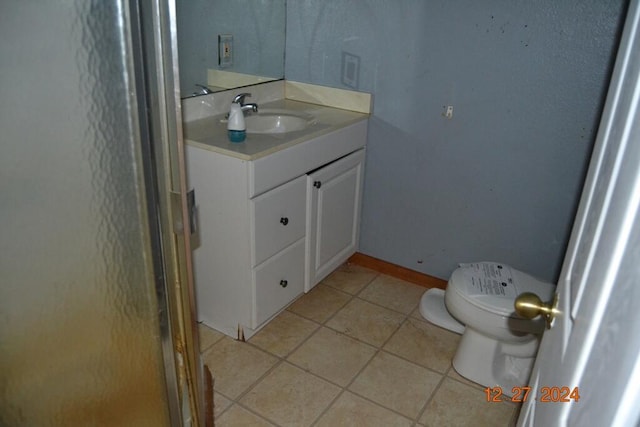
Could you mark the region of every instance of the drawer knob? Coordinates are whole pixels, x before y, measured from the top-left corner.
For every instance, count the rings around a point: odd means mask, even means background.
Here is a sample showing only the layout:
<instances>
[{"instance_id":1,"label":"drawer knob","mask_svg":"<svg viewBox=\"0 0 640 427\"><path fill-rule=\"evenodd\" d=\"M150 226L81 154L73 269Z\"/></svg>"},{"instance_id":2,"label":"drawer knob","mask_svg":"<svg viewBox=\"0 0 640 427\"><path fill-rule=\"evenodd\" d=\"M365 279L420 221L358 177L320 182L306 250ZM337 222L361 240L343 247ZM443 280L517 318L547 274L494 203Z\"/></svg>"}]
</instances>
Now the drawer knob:
<instances>
[{"instance_id":1,"label":"drawer knob","mask_svg":"<svg viewBox=\"0 0 640 427\"><path fill-rule=\"evenodd\" d=\"M280 223L285 226L289 223L289 219L287 217L283 217L280 219Z\"/></svg>"},{"instance_id":2,"label":"drawer knob","mask_svg":"<svg viewBox=\"0 0 640 427\"><path fill-rule=\"evenodd\" d=\"M321 181L314 181L313 185L314 187L320 189L322 185Z\"/></svg>"},{"instance_id":3,"label":"drawer knob","mask_svg":"<svg viewBox=\"0 0 640 427\"><path fill-rule=\"evenodd\" d=\"M288 284L288 281L286 280L281 280L280 282L280 286L283 286L281 287L286 288Z\"/></svg>"}]
</instances>

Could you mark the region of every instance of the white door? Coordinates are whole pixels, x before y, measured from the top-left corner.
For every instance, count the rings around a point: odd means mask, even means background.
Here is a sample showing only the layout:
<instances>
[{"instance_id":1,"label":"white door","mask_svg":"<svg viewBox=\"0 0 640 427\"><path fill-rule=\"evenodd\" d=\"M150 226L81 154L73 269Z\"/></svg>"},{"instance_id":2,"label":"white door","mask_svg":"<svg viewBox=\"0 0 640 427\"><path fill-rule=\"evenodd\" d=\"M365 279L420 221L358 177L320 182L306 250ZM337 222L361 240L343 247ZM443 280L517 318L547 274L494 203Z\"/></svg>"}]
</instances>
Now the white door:
<instances>
[{"instance_id":1,"label":"white door","mask_svg":"<svg viewBox=\"0 0 640 427\"><path fill-rule=\"evenodd\" d=\"M365 150L361 149L312 173L307 176L307 258L305 291L309 291L312 287L334 270L356 251L358 242L360 207Z\"/></svg>"},{"instance_id":2,"label":"white door","mask_svg":"<svg viewBox=\"0 0 640 427\"><path fill-rule=\"evenodd\" d=\"M640 159L640 45L638 0L633 0L630 5L626 23L595 147L558 285L558 313L549 330L544 334L530 380L531 393L523 406L518 426L636 426L640 419L640 261Z\"/></svg>"}]
</instances>

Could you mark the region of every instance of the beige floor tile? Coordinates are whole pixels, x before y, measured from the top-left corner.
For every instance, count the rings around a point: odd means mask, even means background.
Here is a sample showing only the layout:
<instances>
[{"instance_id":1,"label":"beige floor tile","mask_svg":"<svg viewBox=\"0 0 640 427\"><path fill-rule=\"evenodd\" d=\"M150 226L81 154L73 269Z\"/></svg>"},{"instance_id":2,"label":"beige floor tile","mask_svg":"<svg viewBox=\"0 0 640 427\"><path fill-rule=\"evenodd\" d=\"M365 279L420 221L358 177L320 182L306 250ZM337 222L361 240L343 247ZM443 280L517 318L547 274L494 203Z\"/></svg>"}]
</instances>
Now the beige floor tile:
<instances>
[{"instance_id":1,"label":"beige floor tile","mask_svg":"<svg viewBox=\"0 0 640 427\"><path fill-rule=\"evenodd\" d=\"M329 327L352 337L373 345L377 347L381 346L393 333L398 327L404 319L404 315L359 299L355 297L327 323Z\"/></svg>"},{"instance_id":2,"label":"beige floor tile","mask_svg":"<svg viewBox=\"0 0 640 427\"><path fill-rule=\"evenodd\" d=\"M409 315L418 305L422 296L425 292L426 288L390 276L380 275L375 279L359 294L360 298Z\"/></svg>"},{"instance_id":3,"label":"beige floor tile","mask_svg":"<svg viewBox=\"0 0 640 427\"><path fill-rule=\"evenodd\" d=\"M225 337L212 346L203 356L203 360L211 370L214 378L214 389L233 399L236 398L272 367L278 362L277 358L247 344Z\"/></svg>"},{"instance_id":4,"label":"beige floor tile","mask_svg":"<svg viewBox=\"0 0 640 427\"><path fill-rule=\"evenodd\" d=\"M225 411L233 402L220 394L214 391L214 415L215 419L218 419L223 411Z\"/></svg>"},{"instance_id":5,"label":"beige floor tile","mask_svg":"<svg viewBox=\"0 0 640 427\"><path fill-rule=\"evenodd\" d=\"M328 319L336 312L347 303L351 297L350 295L326 286L320 283L311 291L300 298L291 305L287 310L320 323L324 323Z\"/></svg>"},{"instance_id":6,"label":"beige floor tile","mask_svg":"<svg viewBox=\"0 0 640 427\"><path fill-rule=\"evenodd\" d=\"M420 423L428 427L446 425L484 427L503 427L509 426L515 407L512 403L497 403L487 402L485 393L481 390L466 385L448 378L446 378L430 402L421 418Z\"/></svg>"},{"instance_id":7,"label":"beige floor tile","mask_svg":"<svg viewBox=\"0 0 640 427\"><path fill-rule=\"evenodd\" d=\"M458 381L478 389L483 389L486 387L469 380L457 373L457 371L453 367L453 365L447 373L447 376Z\"/></svg>"},{"instance_id":8,"label":"beige floor tile","mask_svg":"<svg viewBox=\"0 0 640 427\"><path fill-rule=\"evenodd\" d=\"M343 264L341 267L332 273L320 283L348 293L354 295L364 288L368 284L379 274L372 270L353 264Z\"/></svg>"},{"instance_id":9,"label":"beige floor tile","mask_svg":"<svg viewBox=\"0 0 640 427\"><path fill-rule=\"evenodd\" d=\"M320 419L316 426L321 427L391 427L412 426L412 421L349 392L345 392Z\"/></svg>"},{"instance_id":10,"label":"beige floor tile","mask_svg":"<svg viewBox=\"0 0 640 427\"><path fill-rule=\"evenodd\" d=\"M209 347L224 337L225 335L201 323L198 323L199 346L201 353L205 352Z\"/></svg>"},{"instance_id":11,"label":"beige floor tile","mask_svg":"<svg viewBox=\"0 0 640 427\"><path fill-rule=\"evenodd\" d=\"M384 352L380 352L375 357L349 388L352 391L390 409L394 410L410 418L415 419L441 380L442 376L427 369Z\"/></svg>"},{"instance_id":12,"label":"beige floor tile","mask_svg":"<svg viewBox=\"0 0 640 427\"><path fill-rule=\"evenodd\" d=\"M460 340L460 335L451 332L438 327L427 322L411 318L408 318L394 335L385 345L384 349L423 366L445 373L450 366L452 360Z\"/></svg>"},{"instance_id":13,"label":"beige floor tile","mask_svg":"<svg viewBox=\"0 0 640 427\"><path fill-rule=\"evenodd\" d=\"M311 372L343 387L347 385L374 355L377 350L375 348L327 328L323 327L286 359L289 361L307 371Z\"/></svg>"},{"instance_id":14,"label":"beige floor tile","mask_svg":"<svg viewBox=\"0 0 640 427\"><path fill-rule=\"evenodd\" d=\"M241 403L259 414L281 426L302 426L309 425L325 410L340 391L340 388L310 374L288 363L284 362L266 376L263 380L241 399Z\"/></svg>"},{"instance_id":15,"label":"beige floor tile","mask_svg":"<svg viewBox=\"0 0 640 427\"><path fill-rule=\"evenodd\" d=\"M273 424L237 405L235 405L224 413L220 418L215 420L216 427L240 427L238 426L247 427L268 427L273 426Z\"/></svg>"},{"instance_id":16,"label":"beige floor tile","mask_svg":"<svg viewBox=\"0 0 640 427\"><path fill-rule=\"evenodd\" d=\"M421 320L425 320L421 313L420 312L420 307L418 306L412 311L411 316L413 318Z\"/></svg>"},{"instance_id":17,"label":"beige floor tile","mask_svg":"<svg viewBox=\"0 0 640 427\"><path fill-rule=\"evenodd\" d=\"M267 351L280 357L284 357L288 354L301 343L320 326L316 323L308 320L288 311L284 311L263 328L260 332L252 337L249 342Z\"/></svg>"}]
</instances>

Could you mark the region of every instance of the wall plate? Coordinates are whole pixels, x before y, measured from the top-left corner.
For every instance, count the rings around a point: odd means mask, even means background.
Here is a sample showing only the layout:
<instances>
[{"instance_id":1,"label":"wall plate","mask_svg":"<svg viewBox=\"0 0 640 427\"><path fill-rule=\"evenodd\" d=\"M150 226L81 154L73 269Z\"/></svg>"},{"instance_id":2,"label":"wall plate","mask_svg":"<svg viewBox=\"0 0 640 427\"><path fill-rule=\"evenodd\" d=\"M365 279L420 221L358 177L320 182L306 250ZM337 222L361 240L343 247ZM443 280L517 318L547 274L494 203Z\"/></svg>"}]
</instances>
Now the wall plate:
<instances>
[{"instance_id":1,"label":"wall plate","mask_svg":"<svg viewBox=\"0 0 640 427\"><path fill-rule=\"evenodd\" d=\"M233 65L233 35L229 34L219 34L218 37L218 63L221 68L225 68L229 67Z\"/></svg>"},{"instance_id":2,"label":"wall plate","mask_svg":"<svg viewBox=\"0 0 640 427\"><path fill-rule=\"evenodd\" d=\"M342 84L350 88L357 90L359 85L359 75L360 57L356 55L343 51L342 54L342 73L341 80Z\"/></svg>"}]
</instances>

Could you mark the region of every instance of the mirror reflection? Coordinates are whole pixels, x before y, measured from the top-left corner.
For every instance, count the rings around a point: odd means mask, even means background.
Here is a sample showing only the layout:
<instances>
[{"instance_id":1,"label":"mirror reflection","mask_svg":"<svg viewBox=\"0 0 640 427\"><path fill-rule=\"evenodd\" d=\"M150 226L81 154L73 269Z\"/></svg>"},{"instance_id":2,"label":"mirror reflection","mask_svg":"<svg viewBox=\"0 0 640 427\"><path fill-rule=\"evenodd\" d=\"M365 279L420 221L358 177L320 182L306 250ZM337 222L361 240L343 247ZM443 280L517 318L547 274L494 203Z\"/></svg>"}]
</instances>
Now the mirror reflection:
<instances>
[{"instance_id":1,"label":"mirror reflection","mask_svg":"<svg viewBox=\"0 0 640 427\"><path fill-rule=\"evenodd\" d=\"M286 15L285 0L176 0L179 66L180 70L180 89L182 98L284 78L285 19Z\"/></svg>"}]
</instances>

